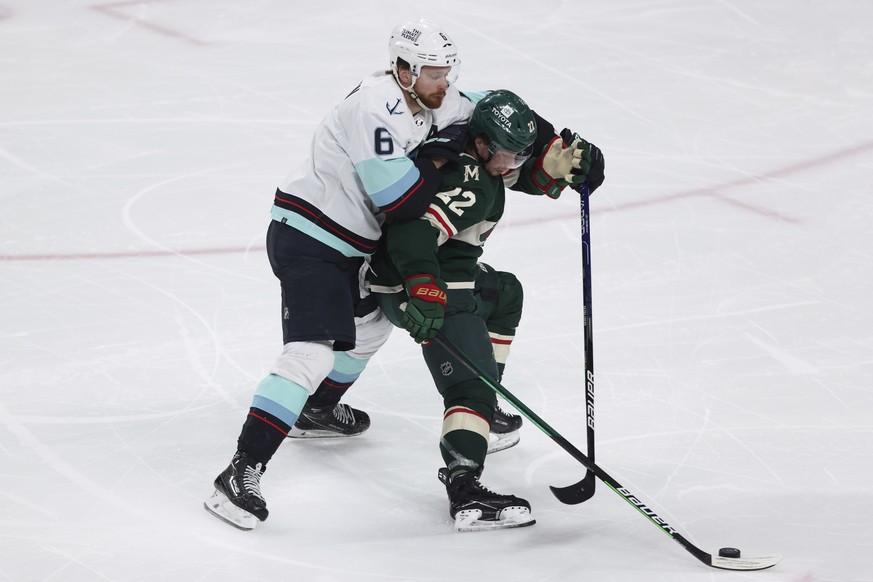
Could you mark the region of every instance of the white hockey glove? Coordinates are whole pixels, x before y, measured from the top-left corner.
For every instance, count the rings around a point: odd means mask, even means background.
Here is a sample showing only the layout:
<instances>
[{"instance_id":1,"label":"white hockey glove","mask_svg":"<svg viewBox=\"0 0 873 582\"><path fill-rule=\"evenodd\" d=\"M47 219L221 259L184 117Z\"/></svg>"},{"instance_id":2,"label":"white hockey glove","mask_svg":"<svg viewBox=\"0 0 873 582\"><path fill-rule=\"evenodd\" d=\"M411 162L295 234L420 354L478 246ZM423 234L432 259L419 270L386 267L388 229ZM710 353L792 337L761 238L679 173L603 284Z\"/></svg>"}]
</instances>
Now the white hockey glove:
<instances>
[{"instance_id":1,"label":"white hockey glove","mask_svg":"<svg viewBox=\"0 0 873 582\"><path fill-rule=\"evenodd\" d=\"M543 151L535 163L533 171L533 180L536 186L551 198L558 198L565 186L572 184L580 184L586 181L591 162L588 142L576 136L568 145L557 135L544 147Z\"/></svg>"}]
</instances>

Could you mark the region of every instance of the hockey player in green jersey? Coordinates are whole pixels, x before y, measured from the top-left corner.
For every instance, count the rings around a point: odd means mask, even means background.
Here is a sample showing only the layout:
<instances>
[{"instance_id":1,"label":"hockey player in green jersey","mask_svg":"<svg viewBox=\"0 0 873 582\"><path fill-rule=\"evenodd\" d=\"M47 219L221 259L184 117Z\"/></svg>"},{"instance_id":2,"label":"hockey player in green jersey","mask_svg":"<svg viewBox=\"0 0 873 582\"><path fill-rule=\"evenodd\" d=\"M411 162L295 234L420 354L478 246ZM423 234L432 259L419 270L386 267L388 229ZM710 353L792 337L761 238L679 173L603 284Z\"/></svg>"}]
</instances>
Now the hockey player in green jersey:
<instances>
[{"instance_id":1,"label":"hockey player in green jersey","mask_svg":"<svg viewBox=\"0 0 873 582\"><path fill-rule=\"evenodd\" d=\"M493 377L500 378L510 342L521 317L522 289L514 275L498 272L479 261L485 241L503 215L505 196L504 175L514 172L519 176L513 188L543 195L542 179L544 164L550 178L557 175L559 186L566 186L576 173L587 175L591 161L587 153L597 148L567 147L558 137L548 143L540 157L529 159L536 139L536 118L524 101L508 90L493 91L476 104L468 126L446 139L464 144L456 163L443 169L443 185L423 217L415 220L391 220L384 226L380 247L372 259L369 285L385 314L396 325L403 327L423 346L423 355L445 404L440 449L445 465L438 473L447 490L456 529L466 531L533 525L529 502L519 497L494 493L479 484L497 399L490 388L438 344L430 342L438 331ZM428 149L425 141L420 156Z\"/></svg>"}]
</instances>

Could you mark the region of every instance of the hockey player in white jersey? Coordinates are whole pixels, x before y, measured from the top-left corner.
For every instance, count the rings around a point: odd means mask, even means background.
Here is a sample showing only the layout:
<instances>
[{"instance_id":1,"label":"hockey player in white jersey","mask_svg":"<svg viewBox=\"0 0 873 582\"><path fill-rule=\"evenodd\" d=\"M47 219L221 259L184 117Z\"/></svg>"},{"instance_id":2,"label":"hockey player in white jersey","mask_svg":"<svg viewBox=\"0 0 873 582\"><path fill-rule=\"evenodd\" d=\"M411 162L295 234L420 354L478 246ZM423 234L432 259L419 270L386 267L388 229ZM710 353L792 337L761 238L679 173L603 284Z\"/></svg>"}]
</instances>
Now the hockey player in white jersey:
<instances>
[{"instance_id":1,"label":"hockey player in white jersey","mask_svg":"<svg viewBox=\"0 0 873 582\"><path fill-rule=\"evenodd\" d=\"M383 212L413 218L422 215L440 185L439 161L423 158L414 161L408 156L432 131L469 118L473 105L454 88L460 62L455 44L441 28L422 20L396 27L389 40L392 70L373 74L354 89L316 128L308 158L276 191L267 238L267 250L272 269L281 284L284 349L269 373L257 386L230 465L214 480L215 492L204 504L208 511L240 529L252 529L269 514L259 484L267 464L297 421L309 396L324 382L345 384L362 371L367 361L386 340L392 327L372 301L361 297L361 274L368 256L376 249ZM337 403L327 413L360 431L370 423L361 412Z\"/></svg>"},{"instance_id":2,"label":"hockey player in white jersey","mask_svg":"<svg viewBox=\"0 0 873 582\"><path fill-rule=\"evenodd\" d=\"M460 63L454 43L438 26L422 21L398 26L389 38L390 70L378 72L363 80L317 127L308 160L278 188L272 212L273 219L289 225L349 257L369 255L375 248L384 214L417 218L425 211L441 179L437 172L440 162L414 160L409 157L429 135L457 121L468 119L474 105L454 87ZM287 436L304 438L357 436L369 428L370 420L366 413L339 402L391 330L386 325L359 320L355 335L329 338L334 341L334 366L309 399ZM340 352L336 342L354 344L357 339L357 348Z\"/></svg>"}]
</instances>

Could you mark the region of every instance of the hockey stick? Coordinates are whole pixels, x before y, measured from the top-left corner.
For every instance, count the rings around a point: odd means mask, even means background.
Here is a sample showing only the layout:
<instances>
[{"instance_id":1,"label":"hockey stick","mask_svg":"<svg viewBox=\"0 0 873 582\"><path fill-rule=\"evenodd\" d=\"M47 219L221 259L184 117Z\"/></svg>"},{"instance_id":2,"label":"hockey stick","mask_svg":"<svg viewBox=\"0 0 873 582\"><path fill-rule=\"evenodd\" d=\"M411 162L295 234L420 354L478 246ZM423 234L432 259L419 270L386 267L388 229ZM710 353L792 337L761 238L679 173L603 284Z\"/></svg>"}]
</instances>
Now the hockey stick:
<instances>
[{"instance_id":1,"label":"hockey stick","mask_svg":"<svg viewBox=\"0 0 873 582\"><path fill-rule=\"evenodd\" d=\"M725 570L759 570L771 567L779 562L783 556L777 555L755 558L747 558L714 556L702 550L690 542L674 528L647 506L634 494L623 486L556 431L498 382L484 372L440 333L433 340L447 351L494 391L501 396L529 420L610 488L648 519L652 523L705 565Z\"/></svg>"},{"instance_id":2,"label":"hockey stick","mask_svg":"<svg viewBox=\"0 0 873 582\"><path fill-rule=\"evenodd\" d=\"M595 383L593 353L592 287L590 254L591 252L589 210L589 189L586 183L573 188L580 193L580 206L583 268L584 334L587 441L587 455L591 463L595 462L594 401L594 391ZM589 469L582 480L577 483L563 487L550 486L551 491L560 502L567 504L578 504L588 500L594 495L596 480L594 473Z\"/></svg>"}]
</instances>

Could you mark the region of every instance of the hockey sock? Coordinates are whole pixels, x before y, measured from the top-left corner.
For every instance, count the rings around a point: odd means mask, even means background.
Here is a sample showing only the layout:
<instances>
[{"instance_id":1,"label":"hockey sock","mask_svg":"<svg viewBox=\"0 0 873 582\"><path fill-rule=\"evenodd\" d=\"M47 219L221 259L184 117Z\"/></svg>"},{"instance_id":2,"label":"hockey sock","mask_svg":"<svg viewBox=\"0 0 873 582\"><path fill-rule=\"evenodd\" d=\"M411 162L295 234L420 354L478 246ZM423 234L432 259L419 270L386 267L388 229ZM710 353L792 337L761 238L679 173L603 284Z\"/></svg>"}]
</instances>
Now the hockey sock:
<instances>
[{"instance_id":1,"label":"hockey sock","mask_svg":"<svg viewBox=\"0 0 873 582\"><path fill-rule=\"evenodd\" d=\"M290 430L289 426L276 417L265 411L251 407L238 439L238 450L247 453L257 461L266 465L282 443Z\"/></svg>"},{"instance_id":2,"label":"hockey sock","mask_svg":"<svg viewBox=\"0 0 873 582\"><path fill-rule=\"evenodd\" d=\"M331 409L336 406L353 383L336 383L328 376L319 386L315 392L307 401L305 407L309 409Z\"/></svg>"},{"instance_id":3,"label":"hockey sock","mask_svg":"<svg viewBox=\"0 0 873 582\"><path fill-rule=\"evenodd\" d=\"M338 404L343 396L358 378L368 363L369 359L355 358L344 352L334 352L334 368L321 383L306 403L306 408L331 409Z\"/></svg>"},{"instance_id":4,"label":"hockey sock","mask_svg":"<svg viewBox=\"0 0 873 582\"><path fill-rule=\"evenodd\" d=\"M305 389L296 383L274 374L270 374L260 382L256 390L248 416L241 431L238 441L238 449L249 454L264 465L268 462L284 440L299 415L308 395Z\"/></svg>"},{"instance_id":5,"label":"hockey sock","mask_svg":"<svg viewBox=\"0 0 873 582\"><path fill-rule=\"evenodd\" d=\"M443 395L445 409L440 442L440 451L448 469L452 474L461 470L475 471L482 467L488 447L490 426L496 403L495 395L480 379L462 381L444 390Z\"/></svg>"},{"instance_id":6,"label":"hockey sock","mask_svg":"<svg viewBox=\"0 0 873 582\"><path fill-rule=\"evenodd\" d=\"M445 411L442 434L440 441L440 452L451 474L462 470L477 471L484 463L488 442L489 423L487 419L479 413L469 408L462 406L454 406Z\"/></svg>"},{"instance_id":7,"label":"hockey sock","mask_svg":"<svg viewBox=\"0 0 873 582\"><path fill-rule=\"evenodd\" d=\"M499 334L489 330L489 334L493 350L495 361L497 363L499 372L502 373L507 361L514 335Z\"/></svg>"},{"instance_id":8,"label":"hockey sock","mask_svg":"<svg viewBox=\"0 0 873 582\"><path fill-rule=\"evenodd\" d=\"M444 462L452 475L459 472L467 471L476 472L483 466L487 450L488 440L483 438L478 434L462 430L456 430L443 436L440 440L440 452Z\"/></svg>"}]
</instances>

